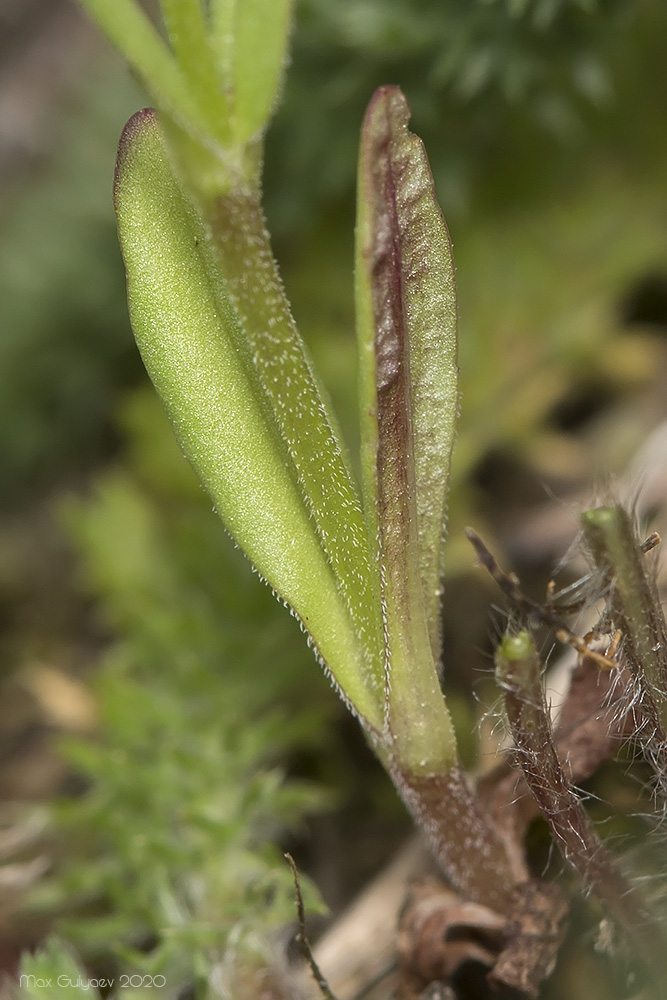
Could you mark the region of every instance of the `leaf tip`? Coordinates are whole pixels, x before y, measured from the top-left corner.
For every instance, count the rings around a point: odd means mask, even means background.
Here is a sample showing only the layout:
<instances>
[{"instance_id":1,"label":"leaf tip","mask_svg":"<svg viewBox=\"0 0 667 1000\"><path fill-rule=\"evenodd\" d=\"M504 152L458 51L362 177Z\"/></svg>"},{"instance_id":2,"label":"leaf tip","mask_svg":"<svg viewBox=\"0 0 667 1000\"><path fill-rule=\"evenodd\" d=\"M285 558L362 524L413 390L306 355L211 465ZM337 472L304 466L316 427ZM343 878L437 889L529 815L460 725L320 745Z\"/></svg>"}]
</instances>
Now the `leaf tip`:
<instances>
[{"instance_id":1,"label":"leaf tip","mask_svg":"<svg viewBox=\"0 0 667 1000\"><path fill-rule=\"evenodd\" d=\"M409 114L409 106L407 100L399 85L388 84L379 86L375 91L372 96L368 106L369 112L380 106L391 108L392 110L405 109Z\"/></svg>"},{"instance_id":2,"label":"leaf tip","mask_svg":"<svg viewBox=\"0 0 667 1000\"><path fill-rule=\"evenodd\" d=\"M121 134L118 147L114 174L113 189L114 204L116 204L123 171L128 155L140 134L147 128L158 126L158 118L156 110L152 108L145 108L136 112L127 122Z\"/></svg>"},{"instance_id":3,"label":"leaf tip","mask_svg":"<svg viewBox=\"0 0 667 1000\"><path fill-rule=\"evenodd\" d=\"M377 141L387 141L391 133L398 128L407 128L411 113L407 99L398 85L383 85L376 89L367 107L361 135L370 133L374 135Z\"/></svg>"}]
</instances>

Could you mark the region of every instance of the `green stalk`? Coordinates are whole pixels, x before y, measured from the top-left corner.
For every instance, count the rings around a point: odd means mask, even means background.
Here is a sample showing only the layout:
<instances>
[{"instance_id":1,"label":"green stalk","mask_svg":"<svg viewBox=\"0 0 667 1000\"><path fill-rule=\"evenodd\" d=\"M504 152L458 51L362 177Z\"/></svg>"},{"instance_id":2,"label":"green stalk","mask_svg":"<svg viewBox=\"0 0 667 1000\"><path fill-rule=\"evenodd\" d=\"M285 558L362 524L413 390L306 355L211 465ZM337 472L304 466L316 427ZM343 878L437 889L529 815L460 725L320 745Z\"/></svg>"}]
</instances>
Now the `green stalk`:
<instances>
[{"instance_id":1,"label":"green stalk","mask_svg":"<svg viewBox=\"0 0 667 1000\"><path fill-rule=\"evenodd\" d=\"M234 11L233 34L232 88L234 96L234 138L237 145L255 142L263 133L276 105L280 93L290 32L293 0L236 0Z\"/></svg>"},{"instance_id":2,"label":"green stalk","mask_svg":"<svg viewBox=\"0 0 667 1000\"><path fill-rule=\"evenodd\" d=\"M211 45L215 53L218 66L224 86L232 90L232 79L234 27L237 0L209 0L209 34Z\"/></svg>"}]
</instances>

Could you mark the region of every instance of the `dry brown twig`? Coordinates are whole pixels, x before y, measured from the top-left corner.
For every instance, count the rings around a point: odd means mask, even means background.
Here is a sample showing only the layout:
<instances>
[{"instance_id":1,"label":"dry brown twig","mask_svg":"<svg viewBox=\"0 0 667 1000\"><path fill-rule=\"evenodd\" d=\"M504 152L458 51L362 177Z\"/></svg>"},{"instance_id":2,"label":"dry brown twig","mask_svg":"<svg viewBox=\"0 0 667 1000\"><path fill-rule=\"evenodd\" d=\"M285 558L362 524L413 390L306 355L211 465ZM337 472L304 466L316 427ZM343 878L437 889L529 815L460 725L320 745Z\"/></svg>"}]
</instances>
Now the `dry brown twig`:
<instances>
[{"instance_id":1,"label":"dry brown twig","mask_svg":"<svg viewBox=\"0 0 667 1000\"><path fill-rule=\"evenodd\" d=\"M314 979L324 1000L338 1000L332 992L314 956L306 930L305 923L305 911L297 866L293 858L289 853L285 853L285 857L291 867L295 887L298 928L297 940L304 956L309 966Z\"/></svg>"}]
</instances>

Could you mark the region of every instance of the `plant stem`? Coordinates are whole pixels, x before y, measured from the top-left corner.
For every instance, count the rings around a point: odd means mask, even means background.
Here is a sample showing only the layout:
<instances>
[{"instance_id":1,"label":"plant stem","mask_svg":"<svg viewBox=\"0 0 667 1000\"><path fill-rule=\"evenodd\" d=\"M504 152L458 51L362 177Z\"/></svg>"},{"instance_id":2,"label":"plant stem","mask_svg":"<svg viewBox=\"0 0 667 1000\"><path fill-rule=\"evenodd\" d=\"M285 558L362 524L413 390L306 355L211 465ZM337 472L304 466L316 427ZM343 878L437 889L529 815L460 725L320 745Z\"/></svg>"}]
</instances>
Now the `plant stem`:
<instances>
[{"instance_id":1,"label":"plant stem","mask_svg":"<svg viewBox=\"0 0 667 1000\"><path fill-rule=\"evenodd\" d=\"M584 512L582 519L585 539L597 568L601 571L610 590L610 603L614 622L622 632L624 658L634 675L646 677L663 730L667 730L667 625L655 585L647 573L645 559L637 540L629 514L623 507L616 506L598 508Z\"/></svg>"},{"instance_id":2,"label":"plant stem","mask_svg":"<svg viewBox=\"0 0 667 1000\"><path fill-rule=\"evenodd\" d=\"M586 885L605 907L612 918L632 942L650 970L664 968L665 941L636 888L627 880L603 845L578 796L566 776L556 750L542 682L542 667L531 636L524 631L513 637L506 637L496 652L496 669L498 680L504 690L506 712L517 750L517 762L565 860L577 871Z\"/></svg>"},{"instance_id":3,"label":"plant stem","mask_svg":"<svg viewBox=\"0 0 667 1000\"><path fill-rule=\"evenodd\" d=\"M395 765L389 767L391 776L408 810L425 834L436 859L453 887L468 900L483 904L501 913L507 912L511 905L515 888L522 878L522 874L513 871L505 849L490 823L488 812L483 809L480 799L471 788L461 767L457 764L445 773L428 775L412 773Z\"/></svg>"},{"instance_id":4,"label":"plant stem","mask_svg":"<svg viewBox=\"0 0 667 1000\"><path fill-rule=\"evenodd\" d=\"M655 583L647 571L645 554L638 540L629 514L622 506L596 508L585 512L582 517L584 536L591 555L608 591L607 598L614 627L619 629L622 637L621 656L634 678L635 685L633 709L636 719L636 735L655 771L663 794L667 795L667 625Z\"/></svg>"}]
</instances>

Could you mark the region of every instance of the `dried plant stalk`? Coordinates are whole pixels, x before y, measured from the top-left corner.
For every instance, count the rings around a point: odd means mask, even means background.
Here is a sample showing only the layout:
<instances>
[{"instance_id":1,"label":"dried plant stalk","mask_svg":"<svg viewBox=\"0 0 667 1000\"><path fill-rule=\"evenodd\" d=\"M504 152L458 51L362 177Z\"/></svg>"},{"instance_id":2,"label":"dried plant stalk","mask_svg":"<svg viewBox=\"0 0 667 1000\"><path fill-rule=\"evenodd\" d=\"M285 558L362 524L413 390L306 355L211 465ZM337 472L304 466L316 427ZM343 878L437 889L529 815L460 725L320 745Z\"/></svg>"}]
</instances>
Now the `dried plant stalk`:
<instances>
[{"instance_id":1,"label":"dried plant stalk","mask_svg":"<svg viewBox=\"0 0 667 1000\"><path fill-rule=\"evenodd\" d=\"M502 641L496 655L496 674L505 694L505 709L517 750L517 762L563 857L578 873L589 890L595 895L630 942L649 970L656 972L665 971L665 941L636 887L628 881L602 843L577 793L568 779L557 753L545 700L541 664L530 633L523 631Z\"/></svg>"},{"instance_id":2,"label":"dried plant stalk","mask_svg":"<svg viewBox=\"0 0 667 1000\"><path fill-rule=\"evenodd\" d=\"M621 635L620 658L632 675L632 710L635 721L635 735L656 773L659 788L667 796L667 624L655 583L647 569L645 557L647 546L639 541L630 515L622 506L596 508L586 511L582 517L584 536L591 558L601 576L607 599L608 614L614 629L618 629Z\"/></svg>"}]
</instances>

